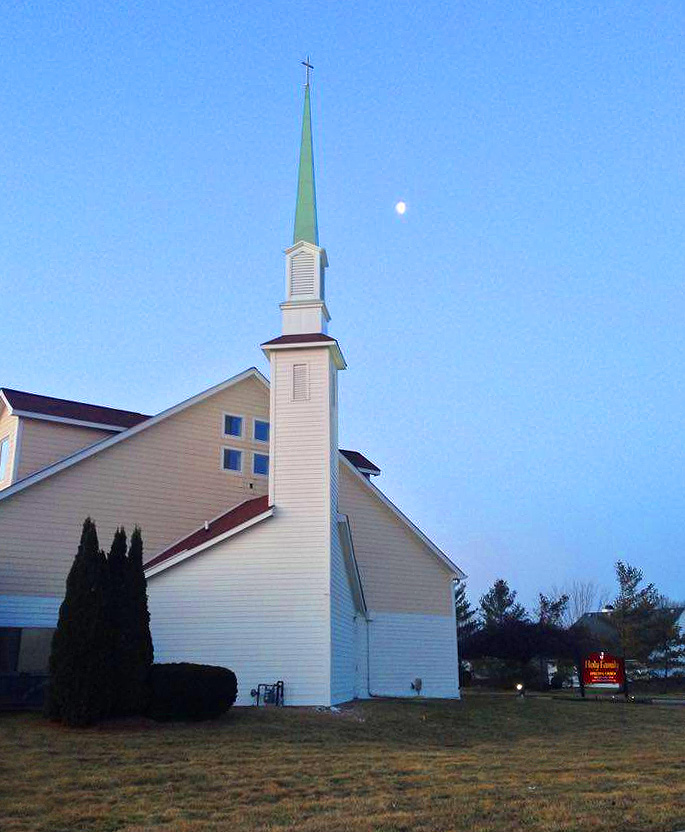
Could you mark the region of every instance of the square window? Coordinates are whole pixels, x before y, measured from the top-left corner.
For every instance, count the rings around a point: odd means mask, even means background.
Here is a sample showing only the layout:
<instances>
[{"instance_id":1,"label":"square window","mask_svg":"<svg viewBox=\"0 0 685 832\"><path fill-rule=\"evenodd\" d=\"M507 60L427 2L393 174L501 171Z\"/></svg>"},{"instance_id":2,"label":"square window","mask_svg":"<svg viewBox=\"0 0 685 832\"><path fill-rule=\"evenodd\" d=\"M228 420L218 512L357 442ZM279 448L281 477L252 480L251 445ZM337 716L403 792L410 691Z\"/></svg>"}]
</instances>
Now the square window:
<instances>
[{"instance_id":1,"label":"square window","mask_svg":"<svg viewBox=\"0 0 685 832\"><path fill-rule=\"evenodd\" d=\"M254 426L254 439L257 441L268 442L269 438L270 426L269 422L255 419Z\"/></svg>"},{"instance_id":2,"label":"square window","mask_svg":"<svg viewBox=\"0 0 685 832\"><path fill-rule=\"evenodd\" d=\"M259 454L255 453L253 460L253 473L257 475L268 475L269 465L269 456L265 454Z\"/></svg>"},{"instance_id":3,"label":"square window","mask_svg":"<svg viewBox=\"0 0 685 832\"><path fill-rule=\"evenodd\" d=\"M9 449L9 438L5 437L0 442L0 481L6 478L8 471Z\"/></svg>"},{"instance_id":4,"label":"square window","mask_svg":"<svg viewBox=\"0 0 685 832\"><path fill-rule=\"evenodd\" d=\"M224 448L223 451L223 469L232 471L241 472L242 470L242 452L234 449Z\"/></svg>"},{"instance_id":5,"label":"square window","mask_svg":"<svg viewBox=\"0 0 685 832\"><path fill-rule=\"evenodd\" d=\"M229 436L242 437L242 429L243 421L242 417L226 414L224 416L224 435Z\"/></svg>"}]
</instances>

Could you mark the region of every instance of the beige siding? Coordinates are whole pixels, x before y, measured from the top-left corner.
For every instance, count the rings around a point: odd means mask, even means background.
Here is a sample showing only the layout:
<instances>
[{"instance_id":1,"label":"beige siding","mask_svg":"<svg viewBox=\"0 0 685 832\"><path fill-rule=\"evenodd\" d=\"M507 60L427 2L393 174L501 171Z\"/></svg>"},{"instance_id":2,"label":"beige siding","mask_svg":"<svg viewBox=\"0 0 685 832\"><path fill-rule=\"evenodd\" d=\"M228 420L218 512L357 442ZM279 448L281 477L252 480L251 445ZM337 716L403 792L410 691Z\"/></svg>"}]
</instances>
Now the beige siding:
<instances>
[{"instance_id":1,"label":"beige siding","mask_svg":"<svg viewBox=\"0 0 685 832\"><path fill-rule=\"evenodd\" d=\"M21 479L73 453L112 435L113 432L48 421L22 417L21 443L17 479Z\"/></svg>"},{"instance_id":2,"label":"beige siding","mask_svg":"<svg viewBox=\"0 0 685 832\"><path fill-rule=\"evenodd\" d=\"M450 615L452 602L451 575L447 569L436 557L345 464L340 463L340 511L349 516L355 553L361 575L368 608L373 611Z\"/></svg>"},{"instance_id":3,"label":"beige siding","mask_svg":"<svg viewBox=\"0 0 685 832\"><path fill-rule=\"evenodd\" d=\"M253 417L268 419L268 391L259 380L248 378L0 502L0 594L27 594L62 595L65 577L75 553L83 519L89 515L96 521L102 547L108 547L116 526L123 523L130 532L134 524L141 525L148 557L242 500L266 493L267 479L244 476L220 470L221 448L225 445L263 451L263 444L251 441ZM223 439L223 412L244 416L244 439ZM251 471L251 454L245 453L244 471Z\"/></svg>"},{"instance_id":4,"label":"beige siding","mask_svg":"<svg viewBox=\"0 0 685 832\"><path fill-rule=\"evenodd\" d=\"M0 490L9 486L12 482L12 478L16 445L16 436L18 421L17 417L11 415L2 402L0 402L0 441L5 438L9 438L9 456L7 462L5 477L0 482Z\"/></svg>"}]
</instances>

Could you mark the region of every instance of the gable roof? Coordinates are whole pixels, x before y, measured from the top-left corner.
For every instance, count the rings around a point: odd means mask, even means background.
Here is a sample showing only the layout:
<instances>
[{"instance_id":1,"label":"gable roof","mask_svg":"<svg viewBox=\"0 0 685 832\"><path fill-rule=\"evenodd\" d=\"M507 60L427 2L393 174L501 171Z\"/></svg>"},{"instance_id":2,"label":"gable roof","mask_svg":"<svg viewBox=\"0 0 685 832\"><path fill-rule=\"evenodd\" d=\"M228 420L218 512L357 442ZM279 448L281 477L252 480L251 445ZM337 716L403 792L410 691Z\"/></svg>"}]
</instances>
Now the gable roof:
<instances>
[{"instance_id":1,"label":"gable roof","mask_svg":"<svg viewBox=\"0 0 685 832\"><path fill-rule=\"evenodd\" d=\"M268 388L269 384L266 378L256 368L252 367L164 411L112 436L108 437L54 463L18 481L0 492L0 502L13 496L17 493L118 443L125 440L206 399L240 382L252 377L261 382Z\"/></svg>"},{"instance_id":2,"label":"gable roof","mask_svg":"<svg viewBox=\"0 0 685 832\"><path fill-rule=\"evenodd\" d=\"M130 411L47 396L1 387L0 393L13 415L69 423L77 423L83 426L101 428L117 431L128 429L150 418L148 415Z\"/></svg>"},{"instance_id":3,"label":"gable roof","mask_svg":"<svg viewBox=\"0 0 685 832\"><path fill-rule=\"evenodd\" d=\"M447 569L459 579L463 579L467 577L465 573L454 564L448 556L400 511L398 507L363 474L341 453L340 457L341 461L353 475L383 503L407 528L414 536L418 538Z\"/></svg>"},{"instance_id":4,"label":"gable roof","mask_svg":"<svg viewBox=\"0 0 685 832\"><path fill-rule=\"evenodd\" d=\"M162 568L173 565L183 559L174 556L184 554L188 557L229 536L231 532L236 533L241 527L246 528L253 523L265 518L273 513L273 507L269 507L267 494L263 496L247 500L216 518L175 543L155 556L145 564L145 571L153 570L152 574L157 574Z\"/></svg>"},{"instance_id":5,"label":"gable roof","mask_svg":"<svg viewBox=\"0 0 685 832\"><path fill-rule=\"evenodd\" d=\"M376 476L381 474L381 469L372 462L360 452L352 450L340 449L340 453L356 468L363 473Z\"/></svg>"}]
</instances>

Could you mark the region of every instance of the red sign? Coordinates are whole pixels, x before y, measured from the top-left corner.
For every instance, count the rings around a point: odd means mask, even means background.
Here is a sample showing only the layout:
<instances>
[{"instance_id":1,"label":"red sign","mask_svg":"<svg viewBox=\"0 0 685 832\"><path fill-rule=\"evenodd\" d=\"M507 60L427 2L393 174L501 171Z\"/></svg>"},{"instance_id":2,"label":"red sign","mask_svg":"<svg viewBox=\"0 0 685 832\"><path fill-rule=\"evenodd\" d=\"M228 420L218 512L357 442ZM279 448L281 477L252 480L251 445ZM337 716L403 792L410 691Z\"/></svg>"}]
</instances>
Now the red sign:
<instances>
[{"instance_id":1,"label":"red sign","mask_svg":"<svg viewBox=\"0 0 685 832\"><path fill-rule=\"evenodd\" d=\"M604 652L590 654L584 658L582 672L584 686L619 687L623 687L625 680L624 660Z\"/></svg>"}]
</instances>

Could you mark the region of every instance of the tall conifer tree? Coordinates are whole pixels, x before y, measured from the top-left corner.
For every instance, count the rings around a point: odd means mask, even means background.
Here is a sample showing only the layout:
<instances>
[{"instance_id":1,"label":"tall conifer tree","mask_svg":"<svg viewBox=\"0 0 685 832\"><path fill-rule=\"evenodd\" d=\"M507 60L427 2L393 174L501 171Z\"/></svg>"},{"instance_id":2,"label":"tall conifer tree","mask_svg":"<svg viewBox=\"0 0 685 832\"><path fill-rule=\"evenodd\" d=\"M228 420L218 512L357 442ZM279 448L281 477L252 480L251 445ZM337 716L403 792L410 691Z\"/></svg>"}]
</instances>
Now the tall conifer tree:
<instances>
[{"instance_id":1,"label":"tall conifer tree","mask_svg":"<svg viewBox=\"0 0 685 832\"><path fill-rule=\"evenodd\" d=\"M150 618L148 606L146 581L143 566L143 542L140 528L136 526L131 536L127 562L127 587L128 613L126 625L127 637L126 695L122 701L126 712L131 713L141 713L146 709L148 693L148 673L153 660L153 645L149 627Z\"/></svg>"},{"instance_id":2,"label":"tall conifer tree","mask_svg":"<svg viewBox=\"0 0 685 832\"><path fill-rule=\"evenodd\" d=\"M128 655L130 648L130 628L129 623L131 603L130 599L128 575L129 567L127 556L127 538L124 528L117 528L113 540L108 557L110 584L109 622L111 629L111 641L113 712L117 715L127 713L127 671L129 662Z\"/></svg>"},{"instance_id":3,"label":"tall conifer tree","mask_svg":"<svg viewBox=\"0 0 685 832\"><path fill-rule=\"evenodd\" d=\"M46 706L47 715L73 726L88 725L109 715L111 708L111 631L109 623L109 585L107 564L104 553L100 551L96 528L92 520L88 517L83 524L81 539L74 562L67 578L65 598L60 608L58 623L53 639L50 660L50 682Z\"/></svg>"},{"instance_id":4,"label":"tall conifer tree","mask_svg":"<svg viewBox=\"0 0 685 832\"><path fill-rule=\"evenodd\" d=\"M465 642L478 628L478 622L476 618L477 611L472 607L466 594L466 585L464 581L460 579L455 586L455 613L457 628L458 645L461 653Z\"/></svg>"}]
</instances>

